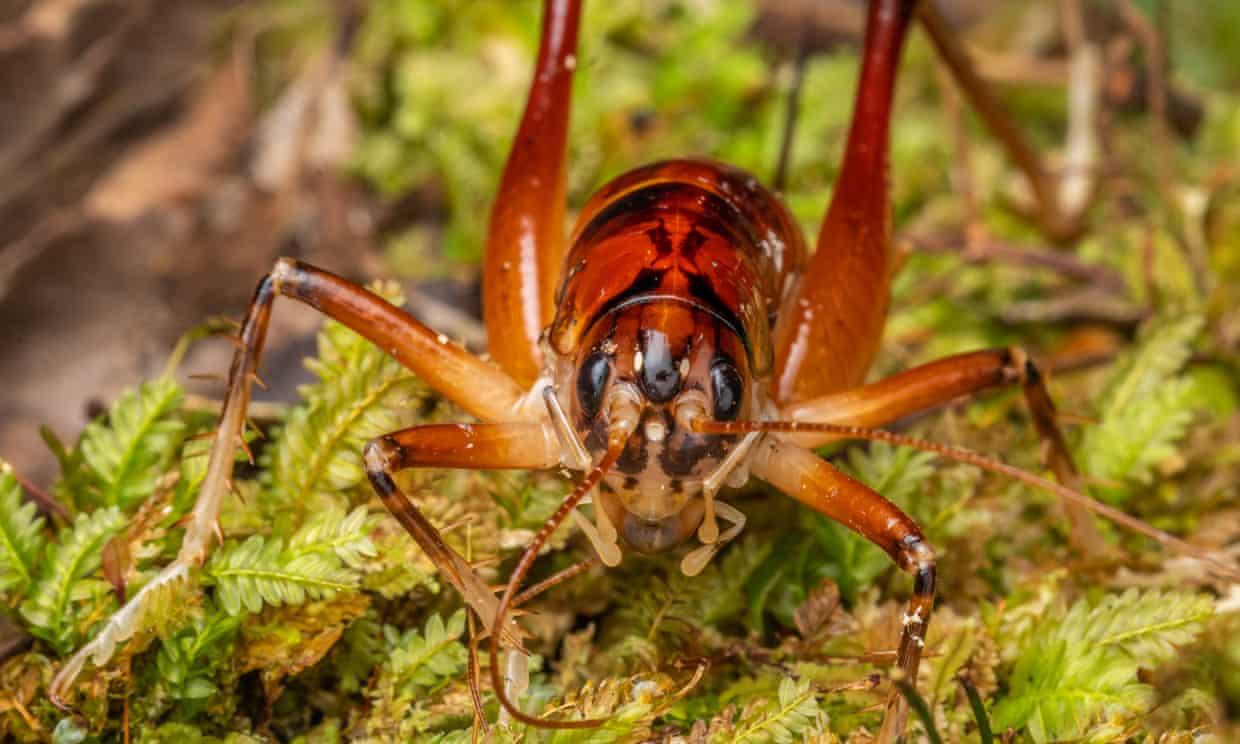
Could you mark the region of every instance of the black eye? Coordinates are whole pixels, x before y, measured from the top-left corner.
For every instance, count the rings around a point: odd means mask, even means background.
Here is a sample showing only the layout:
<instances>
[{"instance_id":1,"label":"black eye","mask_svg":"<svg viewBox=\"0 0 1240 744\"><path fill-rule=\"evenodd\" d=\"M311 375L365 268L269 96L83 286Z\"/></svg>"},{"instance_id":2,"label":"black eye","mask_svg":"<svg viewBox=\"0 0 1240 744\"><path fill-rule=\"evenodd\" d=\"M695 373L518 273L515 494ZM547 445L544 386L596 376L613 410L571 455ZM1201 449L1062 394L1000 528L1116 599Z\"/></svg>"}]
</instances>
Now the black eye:
<instances>
[{"instance_id":1,"label":"black eye","mask_svg":"<svg viewBox=\"0 0 1240 744\"><path fill-rule=\"evenodd\" d=\"M734 364L727 360L717 360L711 367L710 376L714 397L714 416L716 420L721 421L733 420L737 417L740 411L743 394L743 381L740 374Z\"/></svg>"},{"instance_id":2,"label":"black eye","mask_svg":"<svg viewBox=\"0 0 1240 744\"><path fill-rule=\"evenodd\" d=\"M581 364L577 381L577 394L581 409L587 418L593 419L598 413L602 400L610 370L610 362L608 356L601 352L595 352L586 358Z\"/></svg>"}]
</instances>

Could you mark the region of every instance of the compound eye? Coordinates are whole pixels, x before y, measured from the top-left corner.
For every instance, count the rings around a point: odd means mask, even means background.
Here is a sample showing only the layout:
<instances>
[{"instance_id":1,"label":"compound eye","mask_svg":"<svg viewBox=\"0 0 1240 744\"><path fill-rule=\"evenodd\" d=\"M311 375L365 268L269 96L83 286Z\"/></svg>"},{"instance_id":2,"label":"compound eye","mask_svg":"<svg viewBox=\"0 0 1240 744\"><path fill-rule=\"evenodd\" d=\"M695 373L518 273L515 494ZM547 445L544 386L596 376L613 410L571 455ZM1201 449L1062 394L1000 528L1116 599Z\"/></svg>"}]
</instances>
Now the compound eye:
<instances>
[{"instance_id":1,"label":"compound eye","mask_svg":"<svg viewBox=\"0 0 1240 744\"><path fill-rule=\"evenodd\" d=\"M744 390L744 382L737 368L731 361L724 359L715 361L710 370L710 377L714 400L714 418L718 421L726 421L735 419L740 413Z\"/></svg>"},{"instance_id":2,"label":"compound eye","mask_svg":"<svg viewBox=\"0 0 1240 744\"><path fill-rule=\"evenodd\" d=\"M610 371L610 361L608 356L601 352L594 352L585 359L580 366L577 382L577 395L581 409L588 419L596 418L601 405Z\"/></svg>"}]
</instances>

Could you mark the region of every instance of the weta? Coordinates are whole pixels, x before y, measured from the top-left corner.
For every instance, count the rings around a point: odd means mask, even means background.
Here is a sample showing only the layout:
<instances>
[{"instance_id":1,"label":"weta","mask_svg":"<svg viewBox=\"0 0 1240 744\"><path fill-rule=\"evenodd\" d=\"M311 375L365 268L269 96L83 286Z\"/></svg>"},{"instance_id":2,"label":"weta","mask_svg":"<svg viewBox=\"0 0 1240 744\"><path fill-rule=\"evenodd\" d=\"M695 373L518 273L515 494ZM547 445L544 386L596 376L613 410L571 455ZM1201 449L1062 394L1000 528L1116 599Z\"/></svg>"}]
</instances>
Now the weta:
<instances>
[{"instance_id":1,"label":"weta","mask_svg":"<svg viewBox=\"0 0 1240 744\"><path fill-rule=\"evenodd\" d=\"M207 471L177 559L129 600L96 637L62 668L50 690L59 702L89 657L100 663L138 627L148 602L203 562L215 537L221 499L227 491L274 300L281 296L305 303L370 340L479 422L414 426L370 441L363 453L368 477L385 505L462 595L489 635L491 681L499 701L513 718L542 727L589 727L600 721L536 719L514 705L524 656L513 610L525 598L520 585L550 534L572 514L604 565L617 565L625 550L658 553L689 544L680 569L693 576L745 528L745 514L717 498L721 488L757 478L876 543L913 579L896 660L904 677L915 683L935 596L935 554L916 523L886 498L821 459L812 448L843 437L880 439L922 447L1022 478L1062 495L1077 526L1089 524L1076 473L1039 368L1018 348L964 353L864 385L884 327L893 263L888 186L888 140L893 91L902 44L916 9L914 0L871 1L856 103L840 174L813 252L781 200L742 170L709 160L672 160L639 167L602 187L586 204L567 243L564 238L566 137L581 3L577 0L545 0L541 44L527 102L491 215L483 272L484 310L491 362L473 355L371 292L317 267L282 258L259 284L242 327ZM584 475L525 551L499 598L392 479L396 470L418 468L575 469ZM1022 386L1058 485L972 453L872 428L999 386ZM903 731L908 713L903 697L892 694L879 740L892 741ZM501 679L500 650L508 646L508 680ZM589 496L593 514L578 511Z\"/></svg>"}]
</instances>

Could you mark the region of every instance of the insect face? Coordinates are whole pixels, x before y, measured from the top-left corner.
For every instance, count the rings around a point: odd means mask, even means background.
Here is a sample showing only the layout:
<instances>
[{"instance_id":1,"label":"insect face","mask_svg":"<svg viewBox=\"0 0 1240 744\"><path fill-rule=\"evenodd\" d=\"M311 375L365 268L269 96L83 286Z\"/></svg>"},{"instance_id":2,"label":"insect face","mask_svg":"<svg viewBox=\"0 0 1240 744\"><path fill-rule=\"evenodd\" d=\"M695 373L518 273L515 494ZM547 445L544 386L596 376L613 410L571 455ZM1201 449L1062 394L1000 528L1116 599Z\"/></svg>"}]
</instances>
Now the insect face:
<instances>
[{"instance_id":1,"label":"insect face","mask_svg":"<svg viewBox=\"0 0 1240 744\"><path fill-rule=\"evenodd\" d=\"M685 540L699 525L703 511L695 499L701 492L702 480L716 468L737 438L691 432L688 422L697 417L731 421L749 409L747 352L741 339L704 309L679 299L660 299L631 304L604 315L593 325L572 368L572 383L561 386L573 390L572 419L582 441L595 458L607 447L609 432L620 424L634 431L605 484L602 500L629 546L642 550L662 550Z\"/></svg>"}]
</instances>

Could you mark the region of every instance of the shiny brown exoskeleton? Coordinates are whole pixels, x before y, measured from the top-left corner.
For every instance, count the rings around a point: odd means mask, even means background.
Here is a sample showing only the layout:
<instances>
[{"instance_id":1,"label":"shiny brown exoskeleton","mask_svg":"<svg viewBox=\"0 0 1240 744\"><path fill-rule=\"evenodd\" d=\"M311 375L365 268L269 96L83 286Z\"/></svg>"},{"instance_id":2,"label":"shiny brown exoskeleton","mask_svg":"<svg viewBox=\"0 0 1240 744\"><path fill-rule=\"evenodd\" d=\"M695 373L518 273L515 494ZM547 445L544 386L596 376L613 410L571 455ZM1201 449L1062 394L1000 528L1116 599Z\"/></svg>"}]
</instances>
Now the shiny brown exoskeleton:
<instances>
[{"instance_id":1,"label":"shiny brown exoskeleton","mask_svg":"<svg viewBox=\"0 0 1240 744\"><path fill-rule=\"evenodd\" d=\"M585 205L564 251L565 144L580 6L578 0L546 0L541 48L528 100L492 213L484 267L484 315L494 364L471 354L372 293L318 268L282 258L259 285L243 326L208 470L177 559L126 603L97 637L66 664L51 687L59 701L89 656L100 662L139 628L151 598L206 559L228 482L273 302L278 295L305 302L369 339L482 423L418 426L377 438L364 451L369 477L381 498L489 629L493 660L502 644L510 647L507 685L501 683L498 663L490 664L494 690L511 716L541 726L582 727L600 722L534 719L512 706L524 659L512 614L523 578L551 532L571 514L607 565L619 563L624 549L658 553L689 543L681 568L694 575L744 527L744 514L715 498L720 488L756 477L873 541L914 578L897 663L915 681L934 596L936 559L917 525L884 497L820 459L811 448L841 436L897 439L871 428L987 388L1022 384L1058 479L1075 488L1076 475L1039 372L1019 350L988 350L953 357L862 385L881 338L892 270L887 172L891 99L901 46L916 4L914 0L871 1L856 107L839 180L812 254L782 202L744 171L706 160L675 160L642 167L607 184ZM411 467L544 469L567 466L586 474L524 552L500 600L452 548L393 481L393 472ZM907 708L894 694L880 738L891 742L903 728ZM1089 527L1078 507L1070 512L1079 530ZM594 514L577 510L590 496Z\"/></svg>"}]
</instances>

